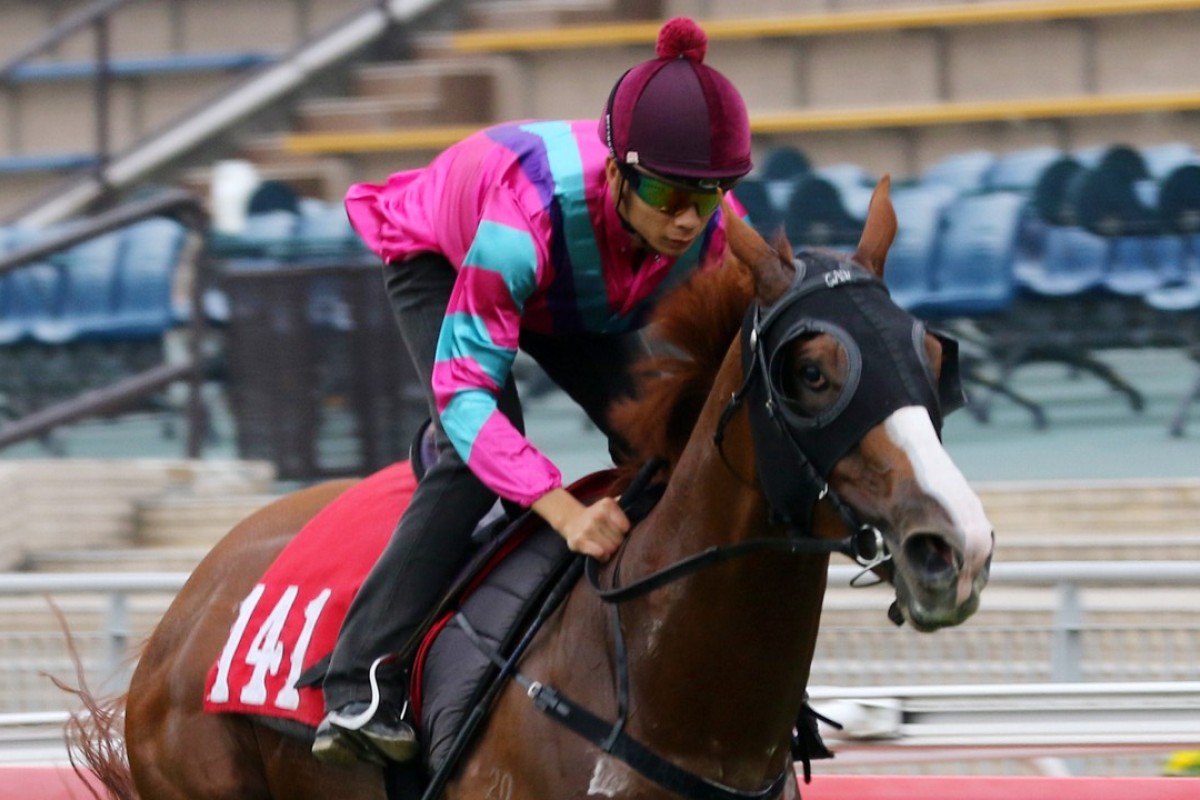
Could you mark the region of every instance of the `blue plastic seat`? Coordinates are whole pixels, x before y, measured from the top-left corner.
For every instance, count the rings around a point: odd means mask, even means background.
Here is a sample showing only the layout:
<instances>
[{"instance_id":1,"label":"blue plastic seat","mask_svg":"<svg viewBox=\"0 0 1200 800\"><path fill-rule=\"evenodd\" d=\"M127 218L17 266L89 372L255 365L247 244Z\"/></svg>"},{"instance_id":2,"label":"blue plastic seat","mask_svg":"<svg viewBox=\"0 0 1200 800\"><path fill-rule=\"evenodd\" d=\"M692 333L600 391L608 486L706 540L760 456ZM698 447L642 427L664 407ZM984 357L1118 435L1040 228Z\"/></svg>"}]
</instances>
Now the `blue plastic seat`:
<instances>
[{"instance_id":1,"label":"blue plastic seat","mask_svg":"<svg viewBox=\"0 0 1200 800\"><path fill-rule=\"evenodd\" d=\"M946 185L951 187L960 193L976 192L982 189L985 177L997 158L991 151L975 150L948 156L924 171L921 176L921 183Z\"/></svg>"},{"instance_id":2,"label":"blue plastic seat","mask_svg":"<svg viewBox=\"0 0 1200 800\"><path fill-rule=\"evenodd\" d=\"M767 153L760 168L760 177L765 181L785 180L792 181L804 176L811 171L810 161L804 153L794 147L784 145L773 148Z\"/></svg>"},{"instance_id":3,"label":"blue plastic seat","mask_svg":"<svg viewBox=\"0 0 1200 800\"><path fill-rule=\"evenodd\" d=\"M124 230L122 256L118 267L115 309L107 335L114 338L127 339L150 338L160 336L180 321L184 312L173 304L172 289L186 238L186 231L180 223L163 217L140 221Z\"/></svg>"},{"instance_id":4,"label":"blue plastic seat","mask_svg":"<svg viewBox=\"0 0 1200 800\"><path fill-rule=\"evenodd\" d=\"M9 345L31 339L34 326L40 322L57 317L62 291L62 277L60 268L46 262L36 262L22 267L0 278L3 285L4 307L0 309L0 345Z\"/></svg>"},{"instance_id":5,"label":"blue plastic seat","mask_svg":"<svg viewBox=\"0 0 1200 800\"><path fill-rule=\"evenodd\" d=\"M768 185L759 179L747 177L740 181L731 194L745 207L750 224L763 236L772 237L778 232L782 224L782 215L773 201Z\"/></svg>"},{"instance_id":6,"label":"blue plastic seat","mask_svg":"<svg viewBox=\"0 0 1200 800\"><path fill-rule=\"evenodd\" d=\"M943 212L951 198L946 193L923 187L896 189L892 196L898 223L897 235L886 257L885 281L894 300L902 307L919 314L932 289L932 274Z\"/></svg>"},{"instance_id":7,"label":"blue plastic seat","mask_svg":"<svg viewBox=\"0 0 1200 800\"><path fill-rule=\"evenodd\" d=\"M1017 193L998 192L963 198L948 206L943 216L942 232L932 278L932 289L922 305L922 315L932 317L956 317L996 313L1009 309L1015 297L1014 268L1019 228L1026 200Z\"/></svg>"},{"instance_id":8,"label":"blue plastic seat","mask_svg":"<svg viewBox=\"0 0 1200 800\"><path fill-rule=\"evenodd\" d=\"M852 215L846 207L844 199L835 184L817 175L813 174L798 180L788 201L785 213L785 225L789 241L808 246L827 246L850 245L858 241L864 221Z\"/></svg>"},{"instance_id":9,"label":"blue plastic seat","mask_svg":"<svg viewBox=\"0 0 1200 800\"><path fill-rule=\"evenodd\" d=\"M1157 213L1162 225L1168 230L1183 234L1192 234L1200 232L1200 164L1185 164L1171 171L1160 183L1157 201Z\"/></svg>"},{"instance_id":10,"label":"blue plastic seat","mask_svg":"<svg viewBox=\"0 0 1200 800\"><path fill-rule=\"evenodd\" d=\"M1182 166L1200 164L1200 156L1189 143L1175 142L1166 144L1147 147L1141 149L1141 154L1152 178L1161 181L1169 174Z\"/></svg>"},{"instance_id":11,"label":"blue plastic seat","mask_svg":"<svg viewBox=\"0 0 1200 800\"><path fill-rule=\"evenodd\" d=\"M25 265L0 277L0 346L31 340L33 327L38 322L55 318L60 310L63 288L62 269L48 260ZM38 232L8 228L8 252L12 251L36 241L39 236Z\"/></svg>"},{"instance_id":12,"label":"blue plastic seat","mask_svg":"<svg viewBox=\"0 0 1200 800\"><path fill-rule=\"evenodd\" d=\"M833 184L837 189L843 205L852 218L865 220L870 200L878 179L864 168L857 164L843 163L817 169L815 174Z\"/></svg>"},{"instance_id":13,"label":"blue plastic seat","mask_svg":"<svg viewBox=\"0 0 1200 800\"><path fill-rule=\"evenodd\" d=\"M1105 279L1108 244L1102 237L1078 227L1049 225L1044 227L1040 251L1022 259L1021 267L1015 274L1020 287L1035 294L1048 297L1064 297L1092 291L1101 285Z\"/></svg>"},{"instance_id":14,"label":"blue plastic seat","mask_svg":"<svg viewBox=\"0 0 1200 800\"><path fill-rule=\"evenodd\" d=\"M270 258L294 256L296 249L300 218L298 213L285 210L275 210L248 215L244 229L238 239L238 244L249 252Z\"/></svg>"},{"instance_id":15,"label":"blue plastic seat","mask_svg":"<svg viewBox=\"0 0 1200 800\"><path fill-rule=\"evenodd\" d=\"M983 176L983 189L987 191L1032 191L1037 185L1046 169L1064 157L1063 151L1053 147L1039 147L1016 151L999 156Z\"/></svg>"},{"instance_id":16,"label":"blue plastic seat","mask_svg":"<svg viewBox=\"0 0 1200 800\"><path fill-rule=\"evenodd\" d=\"M298 249L303 254L309 256L354 254L365 252L361 240L356 234L342 205L317 202L303 203L297 223L296 236Z\"/></svg>"},{"instance_id":17,"label":"blue plastic seat","mask_svg":"<svg viewBox=\"0 0 1200 800\"><path fill-rule=\"evenodd\" d=\"M1140 296L1157 289L1177 279L1184 260L1185 242L1179 235L1118 237L1110 240L1103 287L1109 291L1122 296Z\"/></svg>"},{"instance_id":18,"label":"blue plastic seat","mask_svg":"<svg viewBox=\"0 0 1200 800\"><path fill-rule=\"evenodd\" d=\"M116 274L122 246L122 235L118 232L111 232L83 242L62 254L63 284L61 304L55 316L36 320L31 327L32 337L46 344L63 344L106 334L111 323L115 305Z\"/></svg>"},{"instance_id":19,"label":"blue plastic seat","mask_svg":"<svg viewBox=\"0 0 1200 800\"><path fill-rule=\"evenodd\" d=\"M1166 312L1179 312L1200 310L1200 234L1183 238L1183 252L1179 268L1172 278L1161 286L1143 295L1144 301L1155 310Z\"/></svg>"}]
</instances>

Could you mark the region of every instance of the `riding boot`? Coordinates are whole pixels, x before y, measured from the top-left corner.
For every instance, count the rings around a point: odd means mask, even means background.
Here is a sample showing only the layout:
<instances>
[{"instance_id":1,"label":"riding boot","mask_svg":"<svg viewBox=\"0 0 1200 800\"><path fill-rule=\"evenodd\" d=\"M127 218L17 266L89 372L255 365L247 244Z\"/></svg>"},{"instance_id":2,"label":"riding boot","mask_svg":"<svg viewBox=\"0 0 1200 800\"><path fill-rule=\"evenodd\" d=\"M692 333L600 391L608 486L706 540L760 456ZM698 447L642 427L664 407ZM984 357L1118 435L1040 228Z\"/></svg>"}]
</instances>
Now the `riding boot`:
<instances>
[{"instance_id":1,"label":"riding boot","mask_svg":"<svg viewBox=\"0 0 1200 800\"><path fill-rule=\"evenodd\" d=\"M420 748L411 721L405 721L402 711L406 708L408 662L429 613L467 558L475 525L495 502L495 495L484 487L448 444L421 480L390 541L351 603L337 640L323 685L328 713L317 730L312 752L321 760L342 763L355 759L403 761L414 757Z\"/></svg>"}]
</instances>

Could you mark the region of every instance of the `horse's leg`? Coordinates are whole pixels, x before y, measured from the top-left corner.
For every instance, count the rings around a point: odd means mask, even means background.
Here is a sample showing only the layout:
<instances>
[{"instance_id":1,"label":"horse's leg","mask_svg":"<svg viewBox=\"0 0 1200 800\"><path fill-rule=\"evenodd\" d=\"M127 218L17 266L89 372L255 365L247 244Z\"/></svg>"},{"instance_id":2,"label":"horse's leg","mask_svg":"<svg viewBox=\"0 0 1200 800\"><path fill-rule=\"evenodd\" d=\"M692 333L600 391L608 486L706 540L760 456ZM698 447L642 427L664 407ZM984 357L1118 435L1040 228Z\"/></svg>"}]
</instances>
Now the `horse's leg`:
<instances>
[{"instance_id":1,"label":"horse's leg","mask_svg":"<svg viewBox=\"0 0 1200 800\"><path fill-rule=\"evenodd\" d=\"M207 714L202 710L206 673L219 656L242 599L294 534L319 510L348 487L346 483L321 485L292 495L249 517L226 536L194 571L149 640L132 679L126 709L126 745L133 776L142 800L258 800L372 796L343 794L338 780L309 778L312 791L275 791L282 774L317 774L317 764L302 743L282 744L245 718ZM359 781L343 781L349 791Z\"/></svg>"}]
</instances>

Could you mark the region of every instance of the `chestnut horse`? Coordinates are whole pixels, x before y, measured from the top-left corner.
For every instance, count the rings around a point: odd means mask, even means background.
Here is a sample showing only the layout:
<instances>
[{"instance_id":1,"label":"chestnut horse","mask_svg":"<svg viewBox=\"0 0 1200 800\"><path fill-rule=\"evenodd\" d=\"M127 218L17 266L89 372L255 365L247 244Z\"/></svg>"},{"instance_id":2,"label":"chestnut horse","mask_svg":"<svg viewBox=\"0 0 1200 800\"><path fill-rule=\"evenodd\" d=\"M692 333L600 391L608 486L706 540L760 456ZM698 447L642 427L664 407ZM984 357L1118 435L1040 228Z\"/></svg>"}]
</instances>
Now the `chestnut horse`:
<instances>
[{"instance_id":1,"label":"chestnut horse","mask_svg":"<svg viewBox=\"0 0 1200 800\"><path fill-rule=\"evenodd\" d=\"M657 573L661 579L622 603L614 636L613 601L580 580L525 653L519 672L609 722L625 719L623 735L711 790L703 796L795 798L791 734L803 703L816 640L830 552L847 548L860 524L880 545L870 567L895 585L893 615L924 631L960 623L975 610L989 569L994 536L982 505L939 442L942 408L953 401L956 353L891 302L881 284L885 256L897 229L886 177L875 191L862 239L853 257L770 246L741 220L730 220L730 263L692 280L662 303L654 331L673 346L646 368L639 398L615 410L618 426L644 459L660 458L669 481L659 503L631 534L621 554L596 575L605 587L628 586ZM220 653L243 598L299 528L351 484L337 481L286 496L237 525L198 566L149 640L131 682L125 710L125 746L136 795L147 800L314 800L383 798L381 772L370 765L342 768L316 762L307 742L274 732L249 718L203 713L205 675ZM543 713L523 688L510 681L442 795L448 798L667 798L681 796ZM92 763L112 788L130 780L119 765Z\"/></svg>"}]
</instances>

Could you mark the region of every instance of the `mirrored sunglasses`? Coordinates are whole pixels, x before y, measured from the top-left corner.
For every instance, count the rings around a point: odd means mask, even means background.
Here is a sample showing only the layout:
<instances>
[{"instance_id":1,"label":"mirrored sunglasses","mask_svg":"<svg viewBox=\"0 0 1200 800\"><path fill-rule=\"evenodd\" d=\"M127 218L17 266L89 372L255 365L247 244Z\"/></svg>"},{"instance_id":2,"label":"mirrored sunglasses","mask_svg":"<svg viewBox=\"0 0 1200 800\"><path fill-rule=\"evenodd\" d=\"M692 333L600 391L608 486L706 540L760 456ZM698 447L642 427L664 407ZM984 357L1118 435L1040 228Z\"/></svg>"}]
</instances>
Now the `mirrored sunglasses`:
<instances>
[{"instance_id":1,"label":"mirrored sunglasses","mask_svg":"<svg viewBox=\"0 0 1200 800\"><path fill-rule=\"evenodd\" d=\"M670 182L622 165L622 172L628 184L637 196L650 206L671 216L676 216L693 206L701 217L712 213L720 205L721 195L717 188L703 189Z\"/></svg>"}]
</instances>

